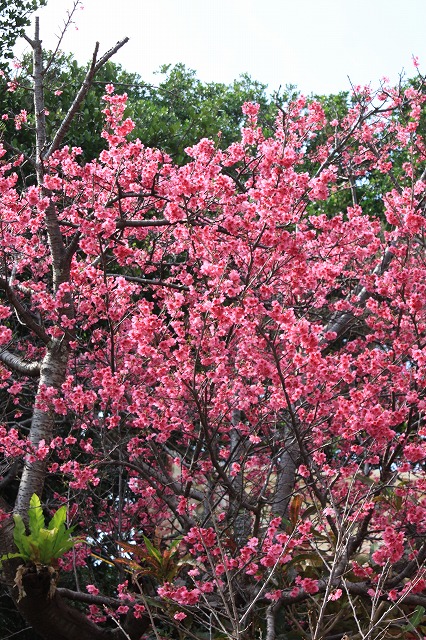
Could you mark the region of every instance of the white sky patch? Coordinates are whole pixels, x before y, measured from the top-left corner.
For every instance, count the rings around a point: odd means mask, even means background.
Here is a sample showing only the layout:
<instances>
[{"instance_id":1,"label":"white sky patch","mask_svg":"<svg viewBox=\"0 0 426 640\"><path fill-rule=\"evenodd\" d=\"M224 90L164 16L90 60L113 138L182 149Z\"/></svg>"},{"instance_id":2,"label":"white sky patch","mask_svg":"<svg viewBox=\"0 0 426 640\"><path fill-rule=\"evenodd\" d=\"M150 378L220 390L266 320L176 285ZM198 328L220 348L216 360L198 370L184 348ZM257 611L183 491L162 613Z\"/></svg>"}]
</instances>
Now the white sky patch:
<instances>
[{"instance_id":1,"label":"white sky patch","mask_svg":"<svg viewBox=\"0 0 426 640\"><path fill-rule=\"evenodd\" d=\"M420 58L420 70L426 71L426 39L423 34L426 21L426 0L287 0L141 0L83 0L84 9L76 11L76 24L70 27L61 49L73 53L80 63L86 63L91 57L95 41L99 39L101 54L126 35L131 40L113 59L127 70L138 72L144 81L158 83L158 77L153 73L163 64L181 62L194 69L201 80L230 83L243 72L268 85L271 92L288 84L296 84L303 92L324 94L350 89L348 75L354 84L371 84L374 88L384 76L397 83L399 73L404 69L409 77L416 73L411 61L412 53ZM53 48L66 12L72 5L72 0L48 0L47 7L39 10L41 34L45 46Z\"/></svg>"}]
</instances>

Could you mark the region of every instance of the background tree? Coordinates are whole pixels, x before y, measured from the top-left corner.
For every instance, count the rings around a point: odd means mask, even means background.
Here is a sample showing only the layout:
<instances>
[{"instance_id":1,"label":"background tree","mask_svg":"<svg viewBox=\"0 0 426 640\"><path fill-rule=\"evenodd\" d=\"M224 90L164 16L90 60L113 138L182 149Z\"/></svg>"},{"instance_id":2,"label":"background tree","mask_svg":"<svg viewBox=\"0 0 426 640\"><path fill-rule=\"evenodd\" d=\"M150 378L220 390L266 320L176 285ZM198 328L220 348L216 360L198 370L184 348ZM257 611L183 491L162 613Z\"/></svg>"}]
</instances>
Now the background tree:
<instances>
[{"instance_id":1,"label":"background tree","mask_svg":"<svg viewBox=\"0 0 426 640\"><path fill-rule=\"evenodd\" d=\"M166 65L158 72L161 80L157 86L147 85L138 74L125 72L120 65L108 62L98 73L65 136L64 143L70 146L80 146L83 150L83 159L89 161L96 157L107 145L101 135L104 125L101 102L107 84L112 83L128 95L127 112L136 125L131 138L139 138L148 146L161 148L172 156L177 163L188 161L185 148L194 144L203 137L215 137L219 147L224 148L238 139L242 123L241 104L247 101L254 101L262 105L265 123L273 124L276 110L266 94L266 86L245 75L230 85L219 83L202 83L193 72L181 64L174 66ZM32 57L26 54L19 71L10 71L12 86L0 96L1 110L9 118L1 123L4 138L13 146L31 155L34 144L34 119L31 115L33 98L32 77ZM45 103L49 114L46 120L46 135L48 140L52 138L74 100L76 86L81 86L88 68L78 65L72 55L46 53L43 57L48 68L44 76ZM28 120L16 131L14 118L24 109L28 114Z\"/></svg>"},{"instance_id":2,"label":"background tree","mask_svg":"<svg viewBox=\"0 0 426 640\"><path fill-rule=\"evenodd\" d=\"M12 50L17 39L23 35L25 27L29 26L30 22L29 18L30 14L40 7L46 5L46 0L21 0L17 1L5 0L0 0L0 63L13 57Z\"/></svg>"}]
</instances>

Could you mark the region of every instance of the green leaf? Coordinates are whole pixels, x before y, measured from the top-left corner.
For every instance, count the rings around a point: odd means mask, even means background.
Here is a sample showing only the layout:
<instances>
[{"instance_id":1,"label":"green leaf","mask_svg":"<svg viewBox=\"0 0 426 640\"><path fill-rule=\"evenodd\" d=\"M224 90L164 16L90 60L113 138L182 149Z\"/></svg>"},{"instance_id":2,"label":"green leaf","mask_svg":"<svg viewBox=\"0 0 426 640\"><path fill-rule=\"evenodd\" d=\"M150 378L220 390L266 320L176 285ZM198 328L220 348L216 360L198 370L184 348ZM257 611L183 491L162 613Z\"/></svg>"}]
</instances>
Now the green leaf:
<instances>
[{"instance_id":1,"label":"green leaf","mask_svg":"<svg viewBox=\"0 0 426 640\"><path fill-rule=\"evenodd\" d=\"M40 550L40 562L43 564L50 564L52 559L54 556L54 549L56 541L56 530L40 529L40 540L39 544Z\"/></svg>"},{"instance_id":2,"label":"green leaf","mask_svg":"<svg viewBox=\"0 0 426 640\"><path fill-rule=\"evenodd\" d=\"M315 567L321 564L321 562L318 556L315 552L309 552L303 553L298 554L287 563L283 566L286 571L291 567L300 563L304 563L308 566Z\"/></svg>"},{"instance_id":3,"label":"green leaf","mask_svg":"<svg viewBox=\"0 0 426 640\"><path fill-rule=\"evenodd\" d=\"M69 530L66 530L64 523L58 528L60 529L55 530L55 541L52 549L52 553L53 557L58 557L64 553L63 549L71 543L71 547L70 548L74 545L74 541L70 534Z\"/></svg>"},{"instance_id":4,"label":"green leaf","mask_svg":"<svg viewBox=\"0 0 426 640\"><path fill-rule=\"evenodd\" d=\"M180 537L172 541L169 548L171 552L177 548L180 544L182 540L182 538Z\"/></svg>"},{"instance_id":5,"label":"green leaf","mask_svg":"<svg viewBox=\"0 0 426 640\"><path fill-rule=\"evenodd\" d=\"M29 551L29 557L34 563L39 564L41 561L41 551L40 547L39 540L34 540L30 538L32 537L28 537Z\"/></svg>"},{"instance_id":6,"label":"green leaf","mask_svg":"<svg viewBox=\"0 0 426 640\"><path fill-rule=\"evenodd\" d=\"M146 547L150 555L153 557L160 563L162 558L160 551L155 548L152 544L149 539L144 536L143 535L143 539Z\"/></svg>"},{"instance_id":7,"label":"green leaf","mask_svg":"<svg viewBox=\"0 0 426 640\"><path fill-rule=\"evenodd\" d=\"M35 494L33 494L30 500L28 515L29 517L29 526L31 534L36 538L37 538L41 529L45 527L45 520L43 514L41 503L39 497Z\"/></svg>"},{"instance_id":8,"label":"green leaf","mask_svg":"<svg viewBox=\"0 0 426 640\"><path fill-rule=\"evenodd\" d=\"M0 569L3 562L14 558L23 558L23 555L20 553L8 553L10 554L6 554L0 557Z\"/></svg>"},{"instance_id":9,"label":"green leaf","mask_svg":"<svg viewBox=\"0 0 426 640\"><path fill-rule=\"evenodd\" d=\"M312 515L316 515L318 513L318 509L316 505L312 505L308 507L303 511L302 518L304 520L310 516Z\"/></svg>"},{"instance_id":10,"label":"green leaf","mask_svg":"<svg viewBox=\"0 0 426 640\"><path fill-rule=\"evenodd\" d=\"M73 548L78 540L71 538L67 541L62 543L62 544L54 553L53 558L58 558Z\"/></svg>"},{"instance_id":11,"label":"green leaf","mask_svg":"<svg viewBox=\"0 0 426 640\"><path fill-rule=\"evenodd\" d=\"M423 617L426 610L423 606L418 605L415 610L411 617L409 618L407 627L412 631L416 631L416 627L418 626L420 622Z\"/></svg>"},{"instance_id":12,"label":"green leaf","mask_svg":"<svg viewBox=\"0 0 426 640\"><path fill-rule=\"evenodd\" d=\"M22 555L26 555L26 548L25 544L26 534L25 526L22 517L18 514L14 514L13 517L15 523L14 530L13 534L14 542L19 551Z\"/></svg>"},{"instance_id":13,"label":"green leaf","mask_svg":"<svg viewBox=\"0 0 426 640\"><path fill-rule=\"evenodd\" d=\"M17 514L13 515L15 524L13 535L15 544L20 553L7 557L21 557L25 560L47 565L74 547L76 543L82 541L81 537L75 540L71 535L75 527L66 528L65 523L67 510L65 506L59 508L50 521L47 530L45 526L45 522L40 501L36 494L33 494L30 503L29 513L30 535L26 535L25 525L21 516Z\"/></svg>"},{"instance_id":14,"label":"green leaf","mask_svg":"<svg viewBox=\"0 0 426 640\"><path fill-rule=\"evenodd\" d=\"M56 528L59 529L61 525L65 524L67 513L67 509L66 505L63 505L57 510L51 519L48 526L48 530L51 530Z\"/></svg>"}]
</instances>

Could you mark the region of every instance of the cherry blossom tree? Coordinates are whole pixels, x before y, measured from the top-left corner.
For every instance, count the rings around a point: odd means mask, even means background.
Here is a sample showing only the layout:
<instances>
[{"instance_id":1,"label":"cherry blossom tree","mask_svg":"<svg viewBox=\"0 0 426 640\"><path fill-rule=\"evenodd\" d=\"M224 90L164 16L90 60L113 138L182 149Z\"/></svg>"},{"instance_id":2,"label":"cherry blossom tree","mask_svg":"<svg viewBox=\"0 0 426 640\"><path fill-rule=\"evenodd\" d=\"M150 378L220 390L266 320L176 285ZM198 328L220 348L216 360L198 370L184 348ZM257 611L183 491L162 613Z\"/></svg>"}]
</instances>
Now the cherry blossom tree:
<instances>
[{"instance_id":1,"label":"cherry blossom tree","mask_svg":"<svg viewBox=\"0 0 426 640\"><path fill-rule=\"evenodd\" d=\"M52 141L46 139L40 40L37 32L33 41L36 148L34 158L1 151L0 282L2 418L0 451L3 459L1 550L4 575L20 612L39 635L48 640L162 637L251 639L256 638L422 638L426 603L425 482L425 238L426 148L418 129L425 99L423 79L408 89L355 87L352 106L343 119L328 121L320 104L300 97L279 109L273 136L266 138L257 122L259 105L245 102L241 140L222 151L208 138L185 151L192 160L179 168L164 152L127 139L135 124L126 115L126 98L108 84L104 101L106 151L90 163L79 162L80 148L61 147L62 138L97 69L115 51L93 61L77 100ZM69 524L77 524L79 541L60 558L40 562L40 547L19 526L28 520L31 533L65 531L57 510L66 504ZM366 215L356 195L374 172L388 175L393 188L376 196L382 208L378 217ZM326 201L342 189L351 193L352 205L330 217ZM16 187L22 163L34 166L34 184L22 190ZM54 519L45 530L37 496ZM12 556L27 539L33 541L19 557ZM402 171L393 170L403 157Z\"/></svg>"}]
</instances>

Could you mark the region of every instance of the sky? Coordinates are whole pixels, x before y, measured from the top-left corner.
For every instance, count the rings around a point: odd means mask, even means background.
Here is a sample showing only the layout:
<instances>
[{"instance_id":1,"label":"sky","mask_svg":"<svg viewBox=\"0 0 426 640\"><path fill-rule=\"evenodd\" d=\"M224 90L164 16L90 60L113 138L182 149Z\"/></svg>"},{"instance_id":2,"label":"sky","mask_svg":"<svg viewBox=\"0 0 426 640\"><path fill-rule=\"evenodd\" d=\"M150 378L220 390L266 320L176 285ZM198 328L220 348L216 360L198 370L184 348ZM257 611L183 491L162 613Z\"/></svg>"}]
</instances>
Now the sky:
<instances>
[{"instance_id":1,"label":"sky","mask_svg":"<svg viewBox=\"0 0 426 640\"><path fill-rule=\"evenodd\" d=\"M61 46L62 51L72 52L80 63L86 63L91 57L95 42L99 40L102 53L126 36L131 39L113 59L127 70L139 73L145 82L158 84L160 77L154 73L161 65L180 62L195 70L200 80L230 83L243 72L268 85L269 93L293 83L304 93L328 94L350 89L350 84L377 86L384 76L395 82L403 70L409 77L415 74L411 55L419 56L420 70L426 73L426 0L83 0L74 15L74 24L70 26ZM67 12L74 4L73 0L48 0L46 7L39 10L41 35L45 47L54 48Z\"/></svg>"}]
</instances>

